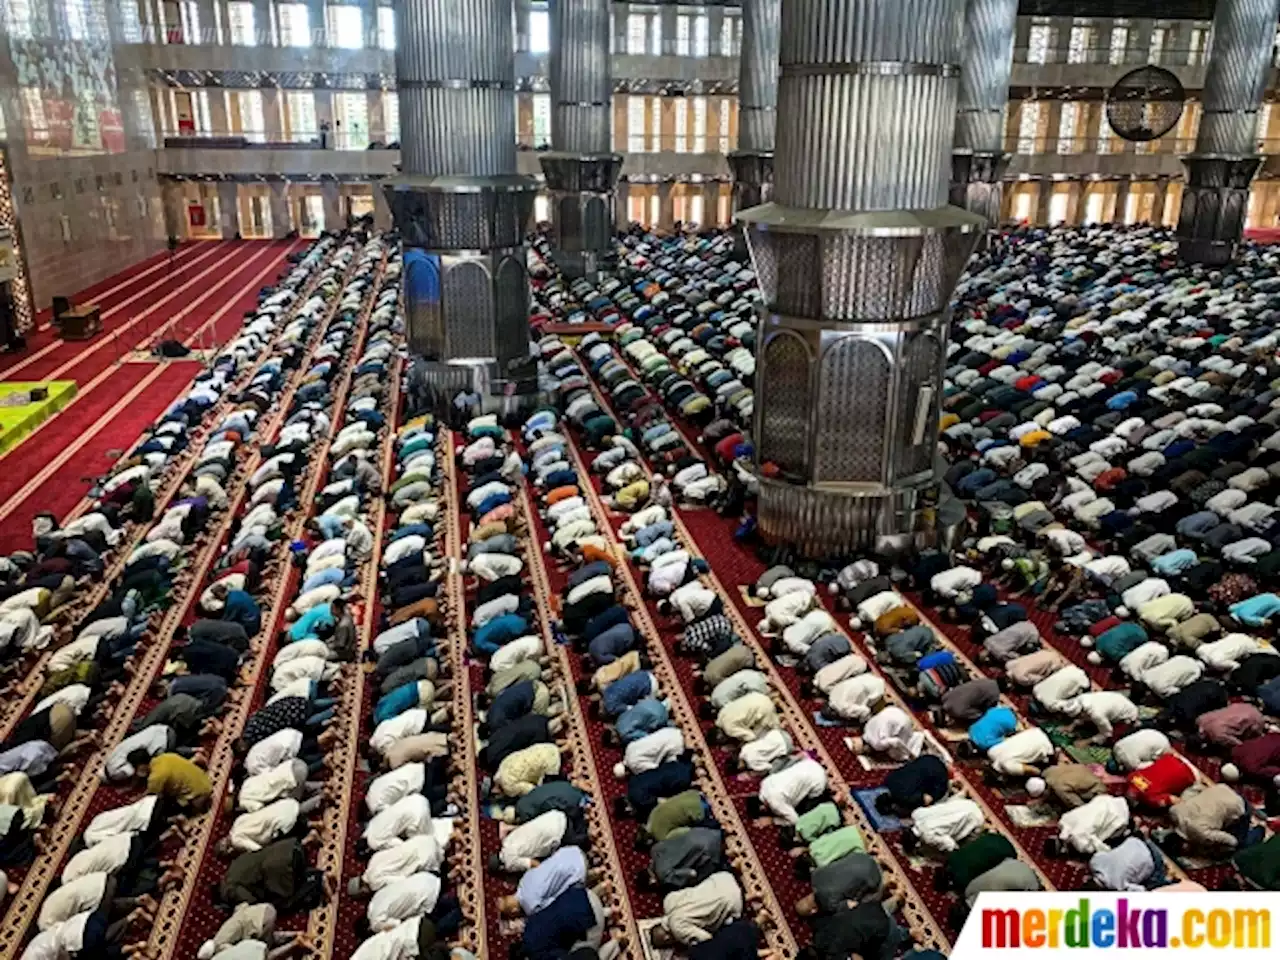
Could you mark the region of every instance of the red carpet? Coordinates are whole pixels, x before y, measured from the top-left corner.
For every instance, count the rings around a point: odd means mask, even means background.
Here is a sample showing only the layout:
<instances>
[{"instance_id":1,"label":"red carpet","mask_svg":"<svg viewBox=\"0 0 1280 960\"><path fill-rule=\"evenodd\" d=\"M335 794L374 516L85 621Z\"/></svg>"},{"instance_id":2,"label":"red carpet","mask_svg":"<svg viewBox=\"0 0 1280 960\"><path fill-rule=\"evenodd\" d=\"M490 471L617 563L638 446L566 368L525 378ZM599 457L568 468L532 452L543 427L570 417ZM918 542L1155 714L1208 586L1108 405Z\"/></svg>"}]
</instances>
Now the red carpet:
<instances>
[{"instance_id":1,"label":"red carpet","mask_svg":"<svg viewBox=\"0 0 1280 960\"><path fill-rule=\"evenodd\" d=\"M22 378L71 377L81 385L75 401L5 457L0 475L0 549L9 550L29 546L30 517L46 509L62 517L77 504L92 484L82 479L103 473L115 459L107 451L127 452L143 430L178 396L201 367L195 361L168 362L161 371L146 362L117 365L117 346L104 335L82 343L57 342L54 350L13 374ZM285 257L301 243L282 241L270 243L233 243L212 245L194 255L202 260L176 272L178 277L157 301L143 300L125 323L137 321L122 343L138 343L161 325L141 313L167 301L189 311L179 326L160 335L189 338L192 343L224 343L243 325L244 313L254 307L260 287L273 281L286 264ZM29 484L56 458L63 463L32 489ZM138 396L129 393L147 377L152 378ZM200 277L206 270L215 276Z\"/></svg>"}]
</instances>

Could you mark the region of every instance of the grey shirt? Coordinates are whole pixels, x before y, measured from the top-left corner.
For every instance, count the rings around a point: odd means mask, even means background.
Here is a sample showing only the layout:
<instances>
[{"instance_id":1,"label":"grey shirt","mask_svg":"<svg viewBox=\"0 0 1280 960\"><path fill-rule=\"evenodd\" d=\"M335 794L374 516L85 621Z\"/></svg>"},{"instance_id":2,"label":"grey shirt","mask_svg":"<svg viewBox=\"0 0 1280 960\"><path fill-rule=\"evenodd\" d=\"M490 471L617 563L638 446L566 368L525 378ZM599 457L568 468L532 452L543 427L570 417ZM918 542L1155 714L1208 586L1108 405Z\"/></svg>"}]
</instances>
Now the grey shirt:
<instances>
[{"instance_id":1,"label":"grey shirt","mask_svg":"<svg viewBox=\"0 0 1280 960\"><path fill-rule=\"evenodd\" d=\"M853 852L814 871L811 880L819 910L824 913L834 913L848 901L859 902L879 895L882 884L882 875L879 865L873 857L861 852Z\"/></svg>"}]
</instances>

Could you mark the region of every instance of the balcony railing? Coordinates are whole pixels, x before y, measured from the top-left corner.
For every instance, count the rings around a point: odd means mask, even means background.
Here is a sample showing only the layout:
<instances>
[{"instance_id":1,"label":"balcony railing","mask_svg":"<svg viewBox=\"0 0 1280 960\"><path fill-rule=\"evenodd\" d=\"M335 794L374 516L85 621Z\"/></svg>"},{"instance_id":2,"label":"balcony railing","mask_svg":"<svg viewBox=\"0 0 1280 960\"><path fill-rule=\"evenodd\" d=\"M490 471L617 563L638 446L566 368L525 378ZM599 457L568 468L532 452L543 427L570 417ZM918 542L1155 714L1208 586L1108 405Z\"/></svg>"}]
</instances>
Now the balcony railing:
<instances>
[{"instance_id":1,"label":"balcony railing","mask_svg":"<svg viewBox=\"0 0 1280 960\"><path fill-rule=\"evenodd\" d=\"M399 132L374 131L367 133L360 131L293 131L287 134L276 131L246 130L223 133L194 133L170 130L164 130L163 141L166 148L229 149L323 149L353 151L388 149L397 149L399 144Z\"/></svg>"},{"instance_id":2,"label":"balcony railing","mask_svg":"<svg viewBox=\"0 0 1280 960\"><path fill-rule=\"evenodd\" d=\"M667 135L630 135L624 138L622 145L614 148L621 153L684 153L700 155L707 154L726 154L737 148L737 137L717 134L693 136ZM522 150L546 151L552 149L548 136L541 134L519 134L517 138L517 147Z\"/></svg>"},{"instance_id":3,"label":"balcony railing","mask_svg":"<svg viewBox=\"0 0 1280 960\"><path fill-rule=\"evenodd\" d=\"M1039 65L1058 64L1141 66L1149 63L1161 66L1198 66L1206 63L1206 52L1204 48L1183 47L1166 47L1153 52L1149 47L1129 46L1118 48L1102 45L1073 49L1051 45L1047 48L1015 47L1014 54L1014 63Z\"/></svg>"},{"instance_id":4,"label":"balcony railing","mask_svg":"<svg viewBox=\"0 0 1280 960\"><path fill-rule=\"evenodd\" d=\"M1093 154L1098 155L1158 155L1162 154L1187 155L1194 152L1195 138L1164 137L1150 142L1132 142L1114 136L1092 138L1086 137L1064 138L1049 137L1031 138L1014 138L1006 140L1006 151L1015 154L1039 156L1056 154L1061 155ZM1280 154L1280 138L1260 138L1255 143L1255 149L1260 155L1271 155Z\"/></svg>"}]
</instances>

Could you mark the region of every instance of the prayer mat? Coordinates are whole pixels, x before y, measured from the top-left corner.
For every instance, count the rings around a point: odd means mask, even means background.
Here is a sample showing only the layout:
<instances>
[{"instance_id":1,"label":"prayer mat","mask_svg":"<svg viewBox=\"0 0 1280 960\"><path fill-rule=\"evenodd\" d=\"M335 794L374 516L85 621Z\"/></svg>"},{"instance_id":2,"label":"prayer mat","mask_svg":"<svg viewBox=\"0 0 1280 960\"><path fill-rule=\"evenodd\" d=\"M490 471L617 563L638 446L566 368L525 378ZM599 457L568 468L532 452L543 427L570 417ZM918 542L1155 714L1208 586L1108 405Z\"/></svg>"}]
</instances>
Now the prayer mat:
<instances>
[{"instance_id":1,"label":"prayer mat","mask_svg":"<svg viewBox=\"0 0 1280 960\"><path fill-rule=\"evenodd\" d=\"M872 829L878 833L883 833L903 829L905 822L894 816L880 813L875 806L875 801L879 796L888 792L886 788L880 787L853 791L853 797L862 809L870 822Z\"/></svg>"},{"instance_id":2,"label":"prayer mat","mask_svg":"<svg viewBox=\"0 0 1280 960\"><path fill-rule=\"evenodd\" d=\"M1077 739L1075 732L1064 725L1052 723L1042 723L1041 728L1055 746L1059 747L1075 762L1087 765L1104 764L1111 758L1111 751L1108 746Z\"/></svg>"},{"instance_id":3,"label":"prayer mat","mask_svg":"<svg viewBox=\"0 0 1280 960\"><path fill-rule=\"evenodd\" d=\"M1007 805L1005 810L1010 820L1016 827L1025 828L1047 827L1057 822L1060 815L1057 810L1047 804L1030 804L1028 805Z\"/></svg>"}]
</instances>

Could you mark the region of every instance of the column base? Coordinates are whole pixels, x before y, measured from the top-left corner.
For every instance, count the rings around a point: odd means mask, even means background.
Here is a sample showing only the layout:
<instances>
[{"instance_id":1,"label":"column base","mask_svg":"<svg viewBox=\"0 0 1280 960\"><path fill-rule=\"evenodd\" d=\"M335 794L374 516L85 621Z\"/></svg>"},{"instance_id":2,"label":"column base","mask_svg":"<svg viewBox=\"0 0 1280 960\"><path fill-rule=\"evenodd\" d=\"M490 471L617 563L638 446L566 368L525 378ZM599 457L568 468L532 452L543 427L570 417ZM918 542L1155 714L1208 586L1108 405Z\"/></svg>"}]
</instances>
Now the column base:
<instances>
[{"instance_id":1,"label":"column base","mask_svg":"<svg viewBox=\"0 0 1280 960\"><path fill-rule=\"evenodd\" d=\"M461 391L474 391L479 394L484 412L532 409L545 400L538 387L536 362L528 369L502 377L493 361L470 361L448 362L416 357L411 372L411 384L413 388L434 394L436 411L446 415L453 397Z\"/></svg>"},{"instance_id":2,"label":"column base","mask_svg":"<svg viewBox=\"0 0 1280 960\"><path fill-rule=\"evenodd\" d=\"M908 489L855 493L791 484L761 477L757 508L759 531L767 542L791 545L804 555L815 558L843 557L859 553L893 554L915 547L930 546L936 539L936 506L939 488L937 484Z\"/></svg>"},{"instance_id":3,"label":"column base","mask_svg":"<svg viewBox=\"0 0 1280 960\"><path fill-rule=\"evenodd\" d=\"M1230 262L1234 255L1236 245L1242 237L1248 211L1250 184L1262 161L1261 157L1223 157L1195 155L1183 159L1188 171L1188 181L1184 189L1177 230L1180 257L1189 262L1210 265L1222 265Z\"/></svg>"},{"instance_id":4,"label":"column base","mask_svg":"<svg viewBox=\"0 0 1280 960\"><path fill-rule=\"evenodd\" d=\"M613 191L621 171L622 157L617 154L586 155L551 152L539 157L551 196L553 241L557 262L569 278L587 277L594 278L601 267L607 266L613 251Z\"/></svg>"},{"instance_id":5,"label":"column base","mask_svg":"<svg viewBox=\"0 0 1280 960\"><path fill-rule=\"evenodd\" d=\"M984 217L992 228L1000 223L1003 194L1003 176L1011 159L1010 155L1002 152L989 152L966 150L956 150L952 156L952 174L950 186L950 204Z\"/></svg>"},{"instance_id":6,"label":"column base","mask_svg":"<svg viewBox=\"0 0 1280 960\"><path fill-rule=\"evenodd\" d=\"M485 178L409 177L391 178L383 183L389 206L406 249L405 274L409 342L412 352L438 362L488 367L496 390L523 394L537 389L536 363L529 353L528 288L524 232L532 213L536 184L531 178L515 176Z\"/></svg>"},{"instance_id":7,"label":"column base","mask_svg":"<svg viewBox=\"0 0 1280 960\"><path fill-rule=\"evenodd\" d=\"M774 174L774 154L769 152L734 151L727 156L734 175L732 198L733 212L735 216L743 211L770 202L773 196Z\"/></svg>"}]
</instances>

